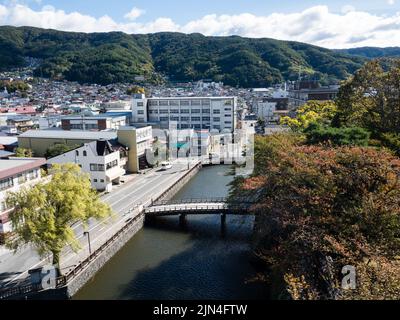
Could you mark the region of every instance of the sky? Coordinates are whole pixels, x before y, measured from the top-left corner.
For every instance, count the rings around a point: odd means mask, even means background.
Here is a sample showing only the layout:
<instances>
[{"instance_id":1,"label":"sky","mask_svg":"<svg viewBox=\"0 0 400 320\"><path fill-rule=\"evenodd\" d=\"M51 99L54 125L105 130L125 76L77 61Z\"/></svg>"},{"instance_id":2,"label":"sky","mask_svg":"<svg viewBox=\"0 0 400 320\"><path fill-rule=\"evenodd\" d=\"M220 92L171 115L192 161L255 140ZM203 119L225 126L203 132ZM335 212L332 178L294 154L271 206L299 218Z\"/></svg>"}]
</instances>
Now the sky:
<instances>
[{"instance_id":1,"label":"sky","mask_svg":"<svg viewBox=\"0 0 400 320\"><path fill-rule=\"evenodd\" d=\"M379 47L400 46L400 0L246 0L103 0L0 0L0 25L29 26L79 32L98 32L121 31L128 33L151 33L165 31L173 31L187 33L201 33L205 35L220 36L236 35L255 38L270 38L299 41L329 48L349 48L365 46L375 46Z\"/></svg>"}]
</instances>

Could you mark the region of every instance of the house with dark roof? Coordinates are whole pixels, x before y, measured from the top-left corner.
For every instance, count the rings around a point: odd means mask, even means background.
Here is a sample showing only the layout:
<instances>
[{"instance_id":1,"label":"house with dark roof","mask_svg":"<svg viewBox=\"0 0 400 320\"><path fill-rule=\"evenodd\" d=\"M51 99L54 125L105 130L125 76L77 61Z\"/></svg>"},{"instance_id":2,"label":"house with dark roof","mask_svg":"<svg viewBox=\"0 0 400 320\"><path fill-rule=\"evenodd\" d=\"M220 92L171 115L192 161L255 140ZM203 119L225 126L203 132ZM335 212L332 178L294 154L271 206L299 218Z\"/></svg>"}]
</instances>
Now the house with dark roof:
<instances>
[{"instance_id":1,"label":"house with dark roof","mask_svg":"<svg viewBox=\"0 0 400 320\"><path fill-rule=\"evenodd\" d=\"M126 173L127 157L127 148L124 146L118 143L116 139L108 140L102 139L83 144L85 145L82 146L70 151L50 159L46 162L50 166L54 164L73 163L77 164L81 167L82 171L88 173L90 176L92 187L100 191L105 191L109 192L112 190L112 186L119 184L122 176Z\"/></svg>"}]
</instances>

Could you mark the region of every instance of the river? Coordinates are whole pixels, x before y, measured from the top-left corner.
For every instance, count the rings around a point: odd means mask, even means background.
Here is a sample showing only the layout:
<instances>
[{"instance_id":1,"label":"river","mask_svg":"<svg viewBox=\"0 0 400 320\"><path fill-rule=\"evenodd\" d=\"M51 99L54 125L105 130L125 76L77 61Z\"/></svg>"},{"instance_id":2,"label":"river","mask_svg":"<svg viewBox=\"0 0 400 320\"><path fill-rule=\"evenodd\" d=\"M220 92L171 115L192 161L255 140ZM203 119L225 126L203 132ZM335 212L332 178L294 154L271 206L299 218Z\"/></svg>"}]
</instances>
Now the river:
<instances>
[{"instance_id":1,"label":"river","mask_svg":"<svg viewBox=\"0 0 400 320\"><path fill-rule=\"evenodd\" d=\"M189 216L184 227L180 226L178 217L163 217L146 223L144 228L140 231L97 273L95 277L80 290L73 298L78 300L87 299L167 299L263 299L263 290L261 286L246 281L256 274L250 262L250 241L253 223L253 217L227 216L225 233L221 233L220 215ZM177 199L223 197L227 195L228 189L227 185L234 177L226 174L230 171L228 166L204 167L174 198Z\"/></svg>"}]
</instances>

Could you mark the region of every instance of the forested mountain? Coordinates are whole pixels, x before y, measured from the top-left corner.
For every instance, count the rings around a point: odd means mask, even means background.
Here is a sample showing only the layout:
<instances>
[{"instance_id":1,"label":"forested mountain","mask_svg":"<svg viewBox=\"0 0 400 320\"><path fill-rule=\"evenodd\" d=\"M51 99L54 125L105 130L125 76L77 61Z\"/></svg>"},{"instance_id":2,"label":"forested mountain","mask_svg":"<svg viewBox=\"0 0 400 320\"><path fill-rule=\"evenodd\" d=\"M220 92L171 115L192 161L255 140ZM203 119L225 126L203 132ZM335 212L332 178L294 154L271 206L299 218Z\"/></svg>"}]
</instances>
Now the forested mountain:
<instances>
[{"instance_id":1,"label":"forested mountain","mask_svg":"<svg viewBox=\"0 0 400 320\"><path fill-rule=\"evenodd\" d=\"M0 30L0 70L24 66L27 56L41 60L40 66L34 71L39 75L83 82L105 84L116 82L131 82L139 75L143 75L148 79L155 81L160 79L159 75L168 76L170 80L179 81L210 79L223 82L230 85L248 87L266 86L287 79L297 79L299 71L311 78L320 80L325 84L345 78L362 66L366 58L346 54L302 43L264 39L252 39L235 36L225 37L207 37L200 34L160 33L141 35L129 35L121 32L101 33L76 33L25 27L16 27L2 26Z\"/></svg>"},{"instance_id":2,"label":"forested mountain","mask_svg":"<svg viewBox=\"0 0 400 320\"><path fill-rule=\"evenodd\" d=\"M385 48L375 47L362 47L358 48L348 49L337 50L337 52L363 57L370 58L396 57L400 57L400 47L389 47Z\"/></svg>"}]
</instances>

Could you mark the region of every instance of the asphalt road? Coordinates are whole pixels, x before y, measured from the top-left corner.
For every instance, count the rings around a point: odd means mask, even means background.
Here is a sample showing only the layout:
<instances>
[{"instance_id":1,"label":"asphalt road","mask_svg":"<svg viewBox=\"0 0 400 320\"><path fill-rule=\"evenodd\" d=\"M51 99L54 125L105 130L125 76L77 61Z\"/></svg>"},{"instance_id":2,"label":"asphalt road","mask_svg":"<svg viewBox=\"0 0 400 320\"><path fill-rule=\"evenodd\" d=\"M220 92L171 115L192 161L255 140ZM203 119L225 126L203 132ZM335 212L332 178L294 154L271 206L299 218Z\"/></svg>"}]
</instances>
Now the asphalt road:
<instances>
[{"instance_id":1,"label":"asphalt road","mask_svg":"<svg viewBox=\"0 0 400 320\"><path fill-rule=\"evenodd\" d=\"M115 188L112 192L101 197L101 199L110 205L114 213L112 216L103 221L90 220L86 227L80 223L73 226L75 234L81 245L81 249L77 252L73 252L69 247L65 248L62 254L61 261L61 267L64 274L89 255L88 237L83 232L88 231L90 235L90 240L92 252L98 248L122 227L128 219L135 216L138 212L130 212L131 209L140 205L147 204L169 187L176 183L182 175L187 172L188 167L186 158L174 162L172 168L165 171L153 170L145 174L135 176L132 180ZM0 287L17 285L27 280L28 270L40 267L47 264L51 264L51 257L40 258L34 249L29 246L25 246L16 253L2 249L0 252ZM193 160L190 165L193 166L197 163Z\"/></svg>"}]
</instances>

